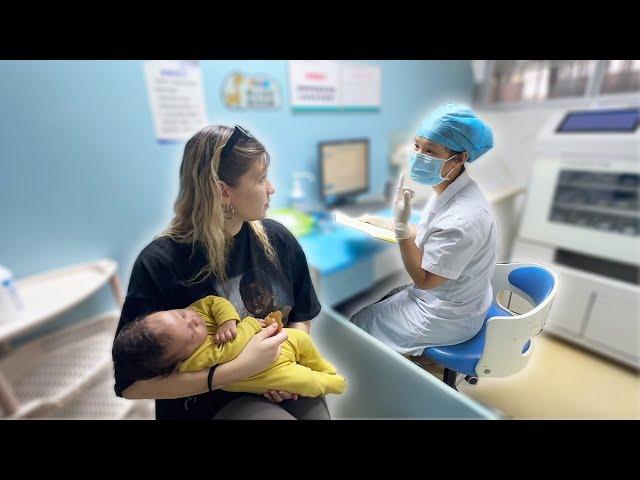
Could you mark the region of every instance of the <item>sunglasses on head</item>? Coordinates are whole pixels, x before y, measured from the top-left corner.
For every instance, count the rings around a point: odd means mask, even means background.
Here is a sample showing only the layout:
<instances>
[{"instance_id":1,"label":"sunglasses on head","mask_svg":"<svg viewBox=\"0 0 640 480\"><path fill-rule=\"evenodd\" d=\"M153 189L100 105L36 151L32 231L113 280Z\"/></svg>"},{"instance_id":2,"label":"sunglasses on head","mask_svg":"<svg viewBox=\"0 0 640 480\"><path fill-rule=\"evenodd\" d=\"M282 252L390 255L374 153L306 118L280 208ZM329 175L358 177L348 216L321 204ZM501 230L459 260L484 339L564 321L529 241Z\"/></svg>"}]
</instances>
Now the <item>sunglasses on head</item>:
<instances>
[{"instance_id":1,"label":"sunglasses on head","mask_svg":"<svg viewBox=\"0 0 640 480\"><path fill-rule=\"evenodd\" d=\"M235 124L234 130L231 136L222 149L220 156L221 161L230 154L237 143L241 139L250 139L254 137L251 134L240 126Z\"/></svg>"}]
</instances>

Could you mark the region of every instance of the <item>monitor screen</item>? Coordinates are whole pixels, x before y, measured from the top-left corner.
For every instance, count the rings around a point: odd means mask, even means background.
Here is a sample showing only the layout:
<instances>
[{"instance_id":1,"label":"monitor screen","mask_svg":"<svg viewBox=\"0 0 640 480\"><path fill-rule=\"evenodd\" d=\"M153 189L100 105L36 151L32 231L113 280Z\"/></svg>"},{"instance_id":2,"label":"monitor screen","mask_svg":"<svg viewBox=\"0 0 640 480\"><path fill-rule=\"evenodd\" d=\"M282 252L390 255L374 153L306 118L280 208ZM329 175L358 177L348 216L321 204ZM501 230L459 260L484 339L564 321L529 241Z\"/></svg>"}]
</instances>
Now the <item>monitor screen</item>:
<instances>
[{"instance_id":1,"label":"monitor screen","mask_svg":"<svg viewBox=\"0 0 640 480\"><path fill-rule=\"evenodd\" d=\"M560 133L595 132L634 132L638 127L640 116L640 109L613 110L591 111L569 112L560 124L556 131Z\"/></svg>"},{"instance_id":2,"label":"monitor screen","mask_svg":"<svg viewBox=\"0 0 640 480\"><path fill-rule=\"evenodd\" d=\"M350 140L323 142L319 144L321 187L321 193L325 203L332 203L360 193L366 192L369 188L368 171L369 139L356 139Z\"/></svg>"}]
</instances>

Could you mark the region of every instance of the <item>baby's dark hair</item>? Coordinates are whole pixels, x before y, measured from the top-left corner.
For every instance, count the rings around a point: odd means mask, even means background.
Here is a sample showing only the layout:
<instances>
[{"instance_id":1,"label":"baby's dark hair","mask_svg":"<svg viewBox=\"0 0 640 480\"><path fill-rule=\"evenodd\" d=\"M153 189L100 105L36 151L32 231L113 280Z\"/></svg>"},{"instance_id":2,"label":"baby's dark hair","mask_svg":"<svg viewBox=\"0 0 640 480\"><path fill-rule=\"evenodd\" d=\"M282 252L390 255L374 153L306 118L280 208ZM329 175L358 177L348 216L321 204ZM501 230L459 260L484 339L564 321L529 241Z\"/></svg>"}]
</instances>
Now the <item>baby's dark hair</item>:
<instances>
[{"instance_id":1,"label":"baby's dark hair","mask_svg":"<svg viewBox=\"0 0 640 480\"><path fill-rule=\"evenodd\" d=\"M167 376L173 371L176 362L166 356L166 348L172 339L166 333L159 334L153 331L149 324L149 318L154 312L137 317L134 321L125 326L119 333L113 343L112 354L115 369L122 375L135 381L154 378L161 375Z\"/></svg>"}]
</instances>

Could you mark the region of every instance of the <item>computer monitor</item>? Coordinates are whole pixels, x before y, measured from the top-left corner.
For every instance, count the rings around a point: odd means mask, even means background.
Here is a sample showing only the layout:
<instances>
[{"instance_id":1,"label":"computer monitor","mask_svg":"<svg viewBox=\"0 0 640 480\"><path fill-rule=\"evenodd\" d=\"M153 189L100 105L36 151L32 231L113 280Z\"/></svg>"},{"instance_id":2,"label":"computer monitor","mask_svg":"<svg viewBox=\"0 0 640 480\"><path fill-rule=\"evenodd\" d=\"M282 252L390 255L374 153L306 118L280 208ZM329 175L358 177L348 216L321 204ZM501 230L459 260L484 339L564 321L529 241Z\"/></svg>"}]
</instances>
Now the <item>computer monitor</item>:
<instances>
[{"instance_id":1,"label":"computer monitor","mask_svg":"<svg viewBox=\"0 0 640 480\"><path fill-rule=\"evenodd\" d=\"M319 142L320 176L320 194L324 204L330 206L345 203L359 194L369 191L369 138Z\"/></svg>"}]
</instances>

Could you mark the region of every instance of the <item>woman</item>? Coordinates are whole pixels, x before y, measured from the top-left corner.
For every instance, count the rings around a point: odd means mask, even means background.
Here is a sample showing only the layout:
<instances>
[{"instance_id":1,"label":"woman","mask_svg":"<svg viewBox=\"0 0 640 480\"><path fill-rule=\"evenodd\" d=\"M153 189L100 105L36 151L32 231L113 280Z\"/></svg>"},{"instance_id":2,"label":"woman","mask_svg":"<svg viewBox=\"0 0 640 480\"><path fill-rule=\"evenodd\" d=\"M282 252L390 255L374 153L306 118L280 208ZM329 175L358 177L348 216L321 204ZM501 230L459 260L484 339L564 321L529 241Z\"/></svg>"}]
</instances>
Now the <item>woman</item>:
<instances>
[{"instance_id":1,"label":"woman","mask_svg":"<svg viewBox=\"0 0 640 480\"><path fill-rule=\"evenodd\" d=\"M410 285L395 289L382 299L356 313L351 321L401 354L420 355L425 347L456 344L470 339L480 330L492 300L491 278L493 274L498 251L498 232L491 206L478 187L465 170L465 163L475 161L493 146L492 130L471 110L461 105L447 104L425 117L416 134L414 148L409 156L408 163L412 179L421 184L432 186L435 192L426 206L418 226L409 225L412 192L404 187L401 173L393 204L394 219L392 224L378 217L366 216L363 221L393 229L399 244L404 265L413 281Z\"/></svg>"},{"instance_id":2,"label":"woman","mask_svg":"<svg viewBox=\"0 0 640 480\"><path fill-rule=\"evenodd\" d=\"M305 256L298 242L282 224L265 218L271 196L276 192L266 176L270 158L263 145L241 127L209 126L196 133L186 144L180 170L180 188L174 208L175 215L167 230L143 249L135 262L118 329L137 318L155 311L182 308L207 295L219 295L231 301L242 318L254 307L244 304L239 287L243 275L256 269L260 270L276 305L292 305L287 326L309 332L311 319L319 314L320 306L311 282ZM263 419L330 418L324 398L301 398L283 391L271 391L262 396L221 391L218 387L240 381L267 369L277 357L287 333L275 334L275 323L253 337L239 356L230 362L198 372L172 374L168 377L134 382L121 373L124 369L115 364L116 393L129 399L156 398L156 419L258 418Z\"/></svg>"}]
</instances>

